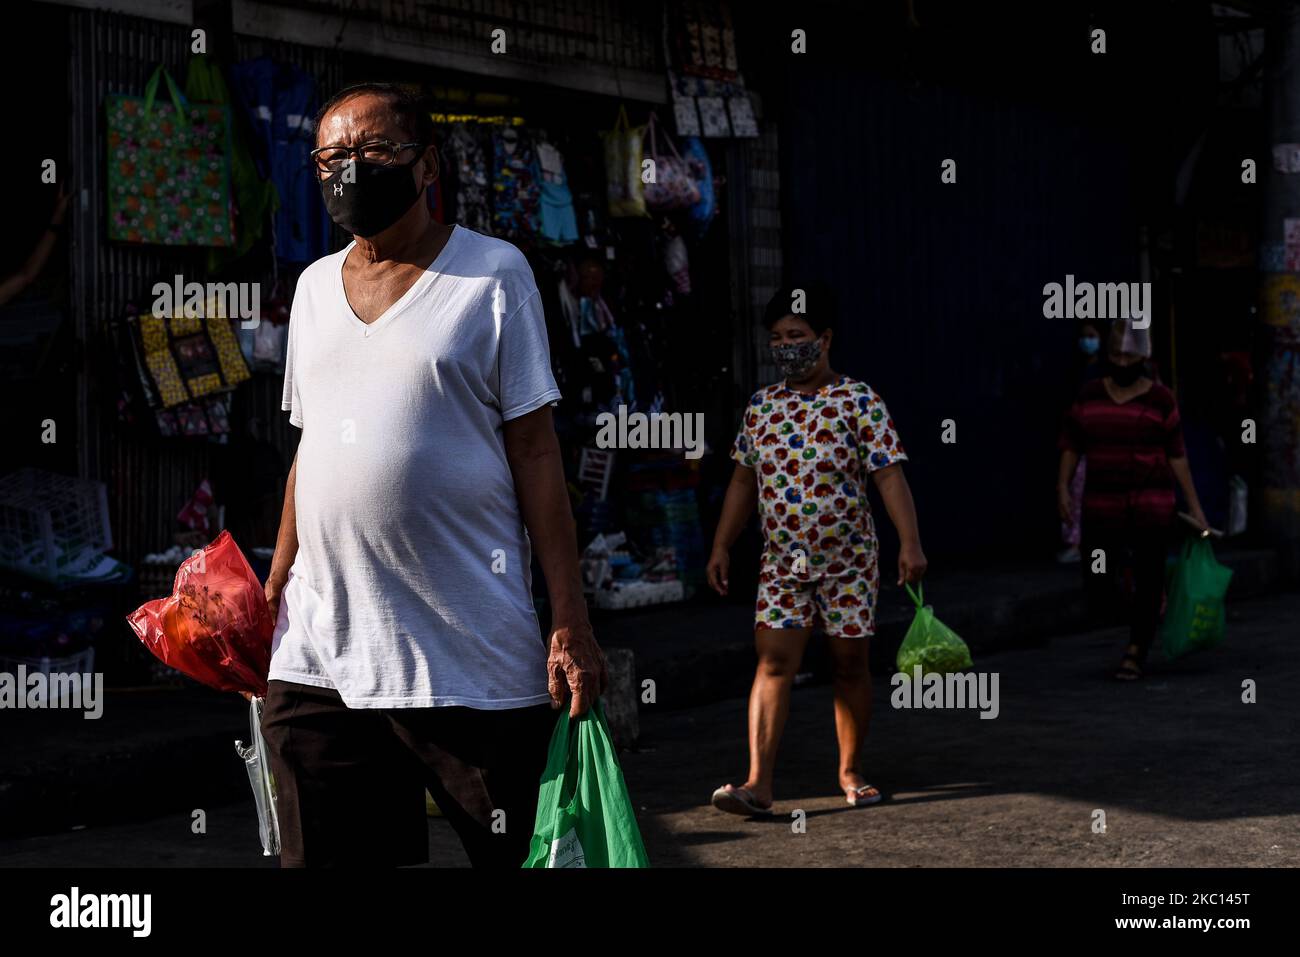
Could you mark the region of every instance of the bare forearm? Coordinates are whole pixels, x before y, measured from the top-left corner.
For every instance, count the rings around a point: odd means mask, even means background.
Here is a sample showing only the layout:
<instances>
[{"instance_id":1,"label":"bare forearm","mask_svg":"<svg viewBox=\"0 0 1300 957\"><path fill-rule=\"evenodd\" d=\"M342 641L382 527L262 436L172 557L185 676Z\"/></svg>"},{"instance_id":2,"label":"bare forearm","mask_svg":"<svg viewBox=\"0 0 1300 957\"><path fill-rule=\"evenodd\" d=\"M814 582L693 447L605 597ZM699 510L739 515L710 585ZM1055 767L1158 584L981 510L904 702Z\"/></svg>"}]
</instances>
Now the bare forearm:
<instances>
[{"instance_id":1,"label":"bare forearm","mask_svg":"<svg viewBox=\"0 0 1300 957\"><path fill-rule=\"evenodd\" d=\"M755 508L757 500L757 487L756 476L753 470L738 465L725 494L718 526L715 533L713 546L714 550L728 551L743 530Z\"/></svg>"},{"instance_id":2,"label":"bare forearm","mask_svg":"<svg viewBox=\"0 0 1300 957\"><path fill-rule=\"evenodd\" d=\"M22 273L28 283L32 282L40 274L56 244L56 235L53 229L45 229L41 236L22 268Z\"/></svg>"},{"instance_id":3,"label":"bare forearm","mask_svg":"<svg viewBox=\"0 0 1300 957\"><path fill-rule=\"evenodd\" d=\"M55 234L50 230L45 230L32 253L18 271L0 281L0 306L19 295L39 275L55 244Z\"/></svg>"},{"instance_id":4,"label":"bare forearm","mask_svg":"<svg viewBox=\"0 0 1300 957\"><path fill-rule=\"evenodd\" d=\"M874 478L888 514L899 536L900 544L918 544L920 540L916 511L910 488L900 467L890 466L875 473Z\"/></svg>"},{"instance_id":5,"label":"bare forearm","mask_svg":"<svg viewBox=\"0 0 1300 957\"><path fill-rule=\"evenodd\" d=\"M565 484L558 443L552 431L549 442L527 453L515 456L510 463L522 518L535 548L546 583L555 621L569 624L586 621L588 616L582 588L575 527Z\"/></svg>"},{"instance_id":6,"label":"bare forearm","mask_svg":"<svg viewBox=\"0 0 1300 957\"><path fill-rule=\"evenodd\" d=\"M1184 457L1168 459L1171 469L1189 507L1194 511L1199 511L1201 507L1191 474L1188 459Z\"/></svg>"},{"instance_id":7,"label":"bare forearm","mask_svg":"<svg viewBox=\"0 0 1300 957\"><path fill-rule=\"evenodd\" d=\"M295 491L297 461L296 454L286 482L283 510L270 572L268 578L268 585L283 586L288 576L288 572L295 559L298 548L298 539L296 527Z\"/></svg>"},{"instance_id":8,"label":"bare forearm","mask_svg":"<svg viewBox=\"0 0 1300 957\"><path fill-rule=\"evenodd\" d=\"M1064 449L1061 455L1058 470L1058 488L1067 488L1073 479L1079 460L1078 452L1068 449Z\"/></svg>"}]
</instances>

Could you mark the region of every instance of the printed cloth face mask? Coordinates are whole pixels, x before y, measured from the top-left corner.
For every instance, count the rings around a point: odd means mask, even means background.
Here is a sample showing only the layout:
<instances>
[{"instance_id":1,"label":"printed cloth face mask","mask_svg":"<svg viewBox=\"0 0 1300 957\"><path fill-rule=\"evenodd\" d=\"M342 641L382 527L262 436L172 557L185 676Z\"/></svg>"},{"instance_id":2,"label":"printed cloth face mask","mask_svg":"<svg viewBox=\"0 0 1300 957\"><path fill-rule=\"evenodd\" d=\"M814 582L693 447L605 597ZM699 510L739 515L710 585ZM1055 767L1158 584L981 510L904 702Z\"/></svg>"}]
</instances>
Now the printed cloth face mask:
<instances>
[{"instance_id":1,"label":"printed cloth face mask","mask_svg":"<svg viewBox=\"0 0 1300 957\"><path fill-rule=\"evenodd\" d=\"M774 363L784 378L800 379L810 373L820 359L822 352L820 338L793 343L781 343L770 347Z\"/></svg>"},{"instance_id":2,"label":"printed cloth face mask","mask_svg":"<svg viewBox=\"0 0 1300 957\"><path fill-rule=\"evenodd\" d=\"M366 237L374 236L396 223L418 199L420 194L410 170L421 157L403 165L381 165L363 162L348 163L320 182L321 191L328 212L334 222L351 234ZM355 168L355 182L345 182L342 178L346 169Z\"/></svg>"}]
</instances>

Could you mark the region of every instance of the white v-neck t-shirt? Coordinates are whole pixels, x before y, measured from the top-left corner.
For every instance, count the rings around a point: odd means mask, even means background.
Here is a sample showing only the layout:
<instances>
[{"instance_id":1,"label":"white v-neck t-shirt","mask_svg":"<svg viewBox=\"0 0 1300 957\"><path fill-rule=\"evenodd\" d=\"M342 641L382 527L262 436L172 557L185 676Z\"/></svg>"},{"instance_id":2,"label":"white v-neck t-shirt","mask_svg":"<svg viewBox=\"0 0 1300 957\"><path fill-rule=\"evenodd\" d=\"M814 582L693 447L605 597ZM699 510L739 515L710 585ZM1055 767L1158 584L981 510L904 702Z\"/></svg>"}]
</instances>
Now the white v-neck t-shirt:
<instances>
[{"instance_id":1,"label":"white v-neck t-shirt","mask_svg":"<svg viewBox=\"0 0 1300 957\"><path fill-rule=\"evenodd\" d=\"M345 295L341 267L354 244L307 267L298 282L291 311L282 406L303 432L297 455L295 498L299 547L281 598L269 678L336 689L347 706L357 708L464 706L482 709L516 708L547 702L546 654L531 596L530 549L505 451L502 423L557 400L542 309L530 266L516 246L457 226L436 259L404 295L369 326L356 317Z\"/></svg>"}]
</instances>

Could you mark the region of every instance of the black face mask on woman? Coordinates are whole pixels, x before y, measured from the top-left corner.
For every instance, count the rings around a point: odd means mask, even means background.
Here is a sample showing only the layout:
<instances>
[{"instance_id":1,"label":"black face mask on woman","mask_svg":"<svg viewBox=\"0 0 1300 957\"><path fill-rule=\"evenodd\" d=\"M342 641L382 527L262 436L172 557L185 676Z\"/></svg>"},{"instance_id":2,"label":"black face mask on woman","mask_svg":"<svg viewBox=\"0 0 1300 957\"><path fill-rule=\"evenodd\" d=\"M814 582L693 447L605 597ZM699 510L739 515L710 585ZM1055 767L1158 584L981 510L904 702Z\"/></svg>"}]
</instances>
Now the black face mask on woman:
<instances>
[{"instance_id":1,"label":"black face mask on woman","mask_svg":"<svg viewBox=\"0 0 1300 957\"><path fill-rule=\"evenodd\" d=\"M408 164L379 165L359 161L355 163L355 182L345 182L342 176L352 165L347 165L320 181L321 192L328 212L334 222L353 235L372 237L393 225L411 208L421 194L411 174L412 167L420 160L418 156Z\"/></svg>"},{"instance_id":2,"label":"black face mask on woman","mask_svg":"<svg viewBox=\"0 0 1300 957\"><path fill-rule=\"evenodd\" d=\"M1148 375L1148 366L1146 361L1141 361L1126 365L1119 365L1107 359L1107 374L1119 387L1126 387L1135 383L1139 377Z\"/></svg>"}]
</instances>

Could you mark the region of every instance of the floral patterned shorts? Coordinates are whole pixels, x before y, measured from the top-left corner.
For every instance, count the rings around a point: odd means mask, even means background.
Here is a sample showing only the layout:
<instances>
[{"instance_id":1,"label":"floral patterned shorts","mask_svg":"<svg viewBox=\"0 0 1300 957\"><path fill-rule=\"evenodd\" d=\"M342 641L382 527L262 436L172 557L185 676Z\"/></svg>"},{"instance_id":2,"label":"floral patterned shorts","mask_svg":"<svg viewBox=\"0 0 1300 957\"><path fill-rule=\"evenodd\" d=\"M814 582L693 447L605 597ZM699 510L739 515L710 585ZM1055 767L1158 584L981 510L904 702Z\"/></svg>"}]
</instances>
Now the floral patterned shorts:
<instances>
[{"instance_id":1,"label":"floral patterned shorts","mask_svg":"<svg viewBox=\"0 0 1300 957\"><path fill-rule=\"evenodd\" d=\"M827 635L834 637L862 638L874 635L874 620L879 581L877 562L873 553L860 567L849 567L840 575L817 574L798 576L765 557L759 579L755 618L755 628L784 629L812 628L818 622Z\"/></svg>"}]
</instances>

